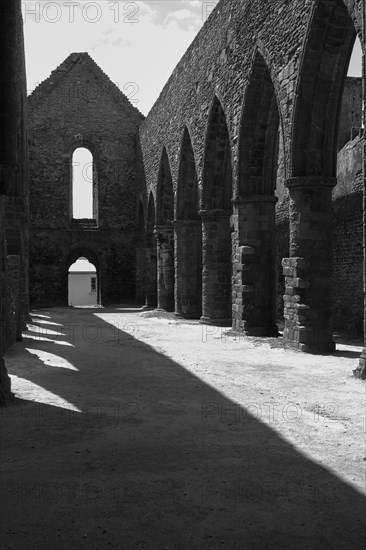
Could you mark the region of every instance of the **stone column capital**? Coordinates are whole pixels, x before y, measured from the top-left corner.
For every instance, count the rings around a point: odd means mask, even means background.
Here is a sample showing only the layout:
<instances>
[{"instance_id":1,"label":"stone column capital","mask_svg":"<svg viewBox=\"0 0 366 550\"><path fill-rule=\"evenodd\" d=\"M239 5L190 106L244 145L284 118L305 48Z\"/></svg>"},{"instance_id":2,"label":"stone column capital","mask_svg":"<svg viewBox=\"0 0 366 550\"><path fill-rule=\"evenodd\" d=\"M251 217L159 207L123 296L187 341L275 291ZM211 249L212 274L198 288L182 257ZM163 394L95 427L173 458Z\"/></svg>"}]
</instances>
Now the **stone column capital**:
<instances>
[{"instance_id":1,"label":"stone column capital","mask_svg":"<svg viewBox=\"0 0 366 550\"><path fill-rule=\"evenodd\" d=\"M293 189L320 188L334 188L337 184L337 177L313 176L300 176L298 177L293 177L285 180L285 185L289 190Z\"/></svg>"}]
</instances>

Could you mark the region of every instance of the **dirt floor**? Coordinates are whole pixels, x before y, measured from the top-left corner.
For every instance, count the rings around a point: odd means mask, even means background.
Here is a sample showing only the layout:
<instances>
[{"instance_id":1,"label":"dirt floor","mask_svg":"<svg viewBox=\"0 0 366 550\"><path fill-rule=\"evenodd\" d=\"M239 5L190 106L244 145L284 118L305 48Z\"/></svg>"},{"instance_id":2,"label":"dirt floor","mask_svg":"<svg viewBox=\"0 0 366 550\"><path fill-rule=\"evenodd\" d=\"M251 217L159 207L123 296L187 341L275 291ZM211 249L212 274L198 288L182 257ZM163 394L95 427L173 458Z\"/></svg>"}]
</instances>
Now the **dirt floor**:
<instances>
[{"instance_id":1,"label":"dirt floor","mask_svg":"<svg viewBox=\"0 0 366 550\"><path fill-rule=\"evenodd\" d=\"M352 377L362 347L340 344L333 355L316 356L284 349L281 339L240 338L221 328L205 326L157 312L145 312L130 306L100 309L56 309L35 311L23 342L13 347L6 358L16 402L2 410L1 550L106 550L205 550L362 549L366 547L365 518L365 383Z\"/></svg>"}]
</instances>

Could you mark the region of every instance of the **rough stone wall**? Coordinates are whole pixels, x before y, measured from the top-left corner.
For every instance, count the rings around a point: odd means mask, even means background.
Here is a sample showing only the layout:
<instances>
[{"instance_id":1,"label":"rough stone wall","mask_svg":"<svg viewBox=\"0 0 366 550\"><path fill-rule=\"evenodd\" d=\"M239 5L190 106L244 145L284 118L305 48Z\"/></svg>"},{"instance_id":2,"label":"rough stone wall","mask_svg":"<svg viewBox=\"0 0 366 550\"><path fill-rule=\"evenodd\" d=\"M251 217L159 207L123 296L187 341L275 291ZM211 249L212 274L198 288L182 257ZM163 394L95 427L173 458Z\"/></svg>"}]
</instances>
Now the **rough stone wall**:
<instances>
[{"instance_id":1,"label":"rough stone wall","mask_svg":"<svg viewBox=\"0 0 366 550\"><path fill-rule=\"evenodd\" d=\"M26 124L25 109L26 87L23 31L20 0L9 3L2 3L0 7L0 83L1 87L0 102L0 258L1 276L0 299L0 403L5 403L11 398L10 383L3 359L5 353L21 336L22 331L25 327L28 311L28 200Z\"/></svg>"},{"instance_id":2,"label":"rough stone wall","mask_svg":"<svg viewBox=\"0 0 366 550\"><path fill-rule=\"evenodd\" d=\"M130 103L87 54L71 54L28 98L30 146L30 182L31 250L30 260L31 302L37 304L67 305L67 274L70 264L77 259L76 251L96 265L101 288L102 303L131 299L135 297L135 253L137 234L137 195L142 187L141 176L137 172L137 130L144 117ZM72 192L71 177L72 154L76 147L87 147L93 155L94 171L97 175L97 221L87 220L72 220L70 201Z\"/></svg>"},{"instance_id":3,"label":"rough stone wall","mask_svg":"<svg viewBox=\"0 0 366 550\"><path fill-rule=\"evenodd\" d=\"M230 136L235 188L237 186L238 166L239 131L245 95L250 79L254 53L258 48L270 71L280 111L280 121L284 142L284 154L287 177L290 169L289 164L293 108L300 65L300 59L307 32L316 2L296 0L292 3L285 0L273 0L266 2L259 0L221 0L177 66L141 127L140 134L148 190L155 191L162 149L166 147L171 167L174 188L176 189L180 156L181 143L185 126L189 128L196 160L198 176L202 182L203 159L207 125L211 108L216 94L223 106ZM361 33L361 0L346 2L357 30Z\"/></svg>"},{"instance_id":4,"label":"rough stone wall","mask_svg":"<svg viewBox=\"0 0 366 550\"><path fill-rule=\"evenodd\" d=\"M363 170L362 172L364 142L363 138L356 138L344 146L338 155L338 183L333 193L334 223L333 272L334 306L333 314L334 328L338 333L348 335L363 335L363 281L362 276L363 268Z\"/></svg>"},{"instance_id":5,"label":"rough stone wall","mask_svg":"<svg viewBox=\"0 0 366 550\"><path fill-rule=\"evenodd\" d=\"M333 261L333 325L336 332L343 335L362 335L363 311L363 284L362 275L363 255L362 251L363 227L362 217L363 177L362 169L363 155L363 141L359 136L362 123L362 78L347 78L345 84L340 121L338 144L346 142L338 153L337 170L337 185L333 192L334 226ZM283 305L284 281L281 268L282 258L289 256L289 205L288 194L284 185L284 164L283 155L279 154L276 193L279 199L276 209L276 262L277 284L277 309L279 322L283 317ZM352 131L355 137L351 141Z\"/></svg>"},{"instance_id":6,"label":"rough stone wall","mask_svg":"<svg viewBox=\"0 0 366 550\"><path fill-rule=\"evenodd\" d=\"M338 134L338 150L342 149L346 143L353 140L357 135L362 125L362 78L351 77L347 77L343 95L342 108L340 118Z\"/></svg>"},{"instance_id":7,"label":"rough stone wall","mask_svg":"<svg viewBox=\"0 0 366 550\"><path fill-rule=\"evenodd\" d=\"M335 177L332 147L327 143L323 151L320 145L325 139L331 142L338 94L343 85L340 67L346 62L355 29L362 41L362 0L325 2L273 0L266 2L259 0L221 0L184 56L177 66L140 130L141 145L146 175L147 194L152 193L158 203L157 186L161 155L164 148L167 152L175 195L177 195L179 167L181 156L182 138L187 127L191 138L199 183L201 208L205 209L203 188L204 176L204 155L211 110L216 96L223 107L230 141L233 182L233 199L239 195L238 185L240 178L240 131L245 104L246 93L251 82L253 62L257 51L262 56L269 71L279 112L280 142L279 185L277 191L279 202L277 206L277 242L278 256L288 256L288 195L283 183L291 176ZM329 132L317 137L317 118L320 114L322 98L322 79L317 72L322 70L322 64L315 61L322 46L325 17L332 18L332 28L328 40L333 41L332 33L339 33L339 42L334 42L339 50L339 63L335 66L333 76L334 94L329 99L330 128L320 127L319 132ZM314 108L311 138L302 147L297 144L299 161L294 166L293 143L294 124L301 128L294 114L294 107L299 98L300 84L307 89L308 82L302 80L303 76L316 79L315 97L319 104ZM348 88L350 101L346 108L352 111L359 100L359 80L356 79ZM279 289L284 289L284 279L281 265L277 261L277 276ZM305 119L309 114L304 100L301 115ZM313 15L320 5L316 23L311 27ZM237 245L238 233L233 233L233 251ZM351 23L346 21L344 6L348 9ZM302 62L305 50L308 55L307 67ZM311 50L306 50L311 37L310 48L316 47L312 56ZM349 122L342 116L341 129ZM314 65L313 73L308 69L310 60ZM351 122L358 124L358 117L354 115ZM233 253L234 263L240 255ZM321 120L320 124L328 124L327 120ZM248 290L240 286L239 292ZM316 146L316 154L310 149ZM235 271L241 272L240 264ZM328 62L325 55L322 63ZM277 309L282 310L280 302Z\"/></svg>"},{"instance_id":8,"label":"rough stone wall","mask_svg":"<svg viewBox=\"0 0 366 550\"><path fill-rule=\"evenodd\" d=\"M223 106L229 131L235 184L237 177L238 137L245 91L249 81L255 49L259 48L270 69L279 102L283 108L281 115L282 123L290 122L292 102L294 98L295 77L299 59L301 44L311 12L311 4L298 1L289 3L278 0L266 2L243 0L224 0L219 3L176 68L141 128L140 132L148 189L155 191L161 151L166 146L171 168L174 188L176 189L181 142L185 126L189 127L197 165L198 180L202 181L203 158L207 126L211 107L216 93ZM288 143L289 127L284 133Z\"/></svg>"}]
</instances>

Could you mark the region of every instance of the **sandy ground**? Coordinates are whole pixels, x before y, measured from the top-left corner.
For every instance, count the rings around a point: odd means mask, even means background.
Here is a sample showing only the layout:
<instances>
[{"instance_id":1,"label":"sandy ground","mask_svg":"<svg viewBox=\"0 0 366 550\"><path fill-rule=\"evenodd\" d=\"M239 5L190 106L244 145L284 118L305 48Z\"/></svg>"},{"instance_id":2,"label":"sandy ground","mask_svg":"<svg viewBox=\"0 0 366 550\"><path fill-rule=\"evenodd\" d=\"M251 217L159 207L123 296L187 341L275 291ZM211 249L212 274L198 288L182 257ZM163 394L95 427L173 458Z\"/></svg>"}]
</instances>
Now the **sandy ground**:
<instances>
[{"instance_id":1,"label":"sandy ground","mask_svg":"<svg viewBox=\"0 0 366 550\"><path fill-rule=\"evenodd\" d=\"M365 518L365 383L352 377L362 347L339 344L334 355L314 356L283 348L281 339L259 339L234 336L225 329L205 326L155 312L144 312L131 306L100 309L56 309L35 311L23 342L11 348L6 359L17 401L2 410L1 549L128 550L305 549L360 549L366 547Z\"/></svg>"}]
</instances>

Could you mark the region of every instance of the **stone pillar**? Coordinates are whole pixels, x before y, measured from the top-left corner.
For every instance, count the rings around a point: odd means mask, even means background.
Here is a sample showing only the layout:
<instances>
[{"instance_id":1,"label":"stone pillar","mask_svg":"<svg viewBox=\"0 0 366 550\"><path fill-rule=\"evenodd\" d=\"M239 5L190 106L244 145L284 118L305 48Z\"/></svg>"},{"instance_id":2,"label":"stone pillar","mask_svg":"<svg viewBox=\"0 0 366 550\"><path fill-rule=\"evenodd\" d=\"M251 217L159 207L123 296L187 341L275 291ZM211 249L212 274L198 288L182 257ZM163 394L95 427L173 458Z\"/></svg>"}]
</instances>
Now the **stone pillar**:
<instances>
[{"instance_id":1,"label":"stone pillar","mask_svg":"<svg viewBox=\"0 0 366 550\"><path fill-rule=\"evenodd\" d=\"M359 362L358 368L353 371L355 376L363 380L366 380L366 140L365 131L364 129L363 156L363 178L364 182L363 195L363 273L364 295L364 347ZM365 53L366 35L366 13L365 2L362 3L363 27L363 35L362 39L363 45L362 68L363 80L363 123L365 127L366 121L366 57Z\"/></svg>"},{"instance_id":2,"label":"stone pillar","mask_svg":"<svg viewBox=\"0 0 366 550\"><path fill-rule=\"evenodd\" d=\"M156 245L154 237L151 236L150 239L148 236L145 251L145 296L145 306L148 308L157 308L157 252Z\"/></svg>"},{"instance_id":3,"label":"stone pillar","mask_svg":"<svg viewBox=\"0 0 366 550\"><path fill-rule=\"evenodd\" d=\"M175 313L178 315L188 319L200 319L202 311L202 223L198 220L181 220L174 222L175 241Z\"/></svg>"},{"instance_id":4,"label":"stone pillar","mask_svg":"<svg viewBox=\"0 0 366 550\"><path fill-rule=\"evenodd\" d=\"M222 326L231 326L232 320L231 289L231 250L232 246L231 241L230 218L232 211L219 209L202 211L201 210L202 226L203 263L202 284L202 312L201 323Z\"/></svg>"},{"instance_id":5,"label":"stone pillar","mask_svg":"<svg viewBox=\"0 0 366 550\"><path fill-rule=\"evenodd\" d=\"M146 297L146 244L143 237L139 237L136 246L136 305L144 305Z\"/></svg>"},{"instance_id":6,"label":"stone pillar","mask_svg":"<svg viewBox=\"0 0 366 550\"><path fill-rule=\"evenodd\" d=\"M276 321L276 268L275 245L275 206L277 197L256 195L234 199L233 232L233 325L233 329L242 332L250 336L278 336Z\"/></svg>"},{"instance_id":7,"label":"stone pillar","mask_svg":"<svg viewBox=\"0 0 366 550\"><path fill-rule=\"evenodd\" d=\"M19 22L20 0L10 2L5 2L1 5L0 12L1 29L0 36L0 42L1 50L0 57L1 61L0 82L1 89L0 104L0 144L0 194L11 194L15 195L17 191L16 187L18 166L18 127L20 126L19 113L19 103L20 99L19 88L19 81L21 77L17 73L18 68L17 61L17 53L21 45L17 43L19 36L18 28Z\"/></svg>"},{"instance_id":8,"label":"stone pillar","mask_svg":"<svg viewBox=\"0 0 366 550\"><path fill-rule=\"evenodd\" d=\"M6 350L6 334L8 322L7 309L7 295L8 283L6 259L7 255L5 233L3 226L3 222L5 217L4 206L4 201L3 197L0 197L0 276L1 280L0 289L0 405L4 405L10 401L12 397L10 376L9 377L3 357Z\"/></svg>"},{"instance_id":9,"label":"stone pillar","mask_svg":"<svg viewBox=\"0 0 366 550\"><path fill-rule=\"evenodd\" d=\"M332 221L333 217L332 200L332 190L336 183L336 178L316 177L296 177L286 181L286 185L289 189L290 201L290 258L284 258L282 262L286 286L284 300L284 313L285 321L284 338L289 345L308 352L331 352L335 350L332 334L331 318L332 302L331 292L332 284Z\"/></svg>"},{"instance_id":10,"label":"stone pillar","mask_svg":"<svg viewBox=\"0 0 366 550\"><path fill-rule=\"evenodd\" d=\"M155 227L155 235L157 243L157 250L158 298L158 308L171 312L174 311L174 230L172 225L160 225Z\"/></svg>"}]
</instances>

